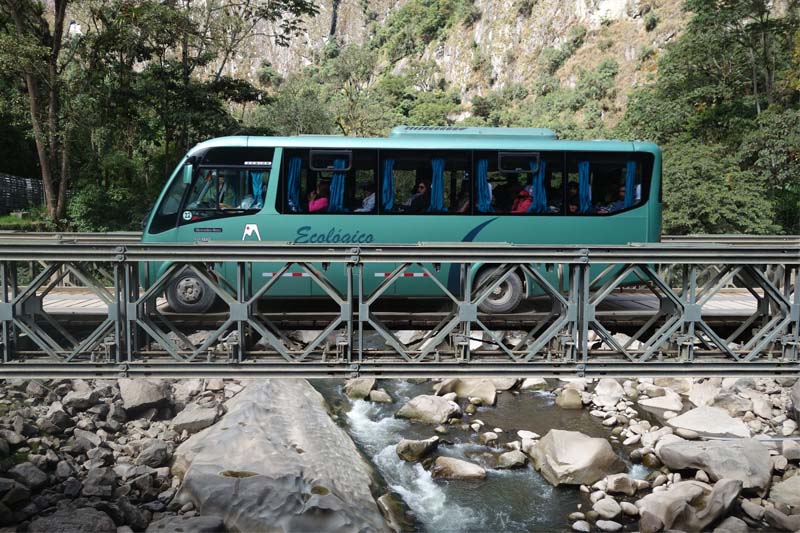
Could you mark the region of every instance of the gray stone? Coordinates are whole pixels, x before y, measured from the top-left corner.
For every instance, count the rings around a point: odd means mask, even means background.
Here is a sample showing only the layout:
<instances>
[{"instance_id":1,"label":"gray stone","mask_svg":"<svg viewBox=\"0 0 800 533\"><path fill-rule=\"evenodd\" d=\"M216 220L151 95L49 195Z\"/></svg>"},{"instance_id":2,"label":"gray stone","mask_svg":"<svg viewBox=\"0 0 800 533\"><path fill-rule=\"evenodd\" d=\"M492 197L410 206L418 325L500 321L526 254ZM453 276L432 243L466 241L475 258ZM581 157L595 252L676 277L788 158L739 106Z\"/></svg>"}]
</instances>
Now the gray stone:
<instances>
[{"instance_id":1,"label":"gray stone","mask_svg":"<svg viewBox=\"0 0 800 533\"><path fill-rule=\"evenodd\" d=\"M606 492L612 494L625 494L632 497L637 491L636 485L633 479L626 473L609 475L606 479Z\"/></svg>"},{"instance_id":2,"label":"gray stone","mask_svg":"<svg viewBox=\"0 0 800 533\"><path fill-rule=\"evenodd\" d=\"M110 497L112 494L116 485L116 475L113 469L106 467L100 467L89 470L88 475L83 484L83 496L89 496Z\"/></svg>"},{"instance_id":3,"label":"gray stone","mask_svg":"<svg viewBox=\"0 0 800 533\"><path fill-rule=\"evenodd\" d=\"M345 393L347 397L353 400L366 399L375 386L376 380L373 378L357 378L353 379L347 380L344 387Z\"/></svg>"},{"instance_id":4,"label":"gray stone","mask_svg":"<svg viewBox=\"0 0 800 533\"><path fill-rule=\"evenodd\" d=\"M476 464L450 457L445 457L439 456L435 461L431 473L434 478L457 479L482 479L486 477L486 472L484 468Z\"/></svg>"},{"instance_id":5,"label":"gray stone","mask_svg":"<svg viewBox=\"0 0 800 533\"><path fill-rule=\"evenodd\" d=\"M492 379L455 379L445 379L437 385L436 392L437 395L443 395L450 392L455 392L458 398L464 399L473 398L480 398L482 405L494 405L496 398L496 393L497 387L495 383Z\"/></svg>"},{"instance_id":6,"label":"gray stone","mask_svg":"<svg viewBox=\"0 0 800 533\"><path fill-rule=\"evenodd\" d=\"M16 465L8 471L8 475L13 479L23 484L33 490L37 490L47 485L48 483L48 475L30 462L25 462Z\"/></svg>"},{"instance_id":7,"label":"gray stone","mask_svg":"<svg viewBox=\"0 0 800 533\"><path fill-rule=\"evenodd\" d=\"M674 428L681 428L693 431L704 437L725 437L750 438L750 430L741 420L732 418L725 410L719 408L703 406L691 410L667 421L668 425Z\"/></svg>"},{"instance_id":8,"label":"gray stone","mask_svg":"<svg viewBox=\"0 0 800 533\"><path fill-rule=\"evenodd\" d=\"M84 411L95 405L98 400L96 392L90 389L85 390L75 390L70 392L63 398L62 403L65 407L78 411Z\"/></svg>"},{"instance_id":9,"label":"gray stone","mask_svg":"<svg viewBox=\"0 0 800 533\"><path fill-rule=\"evenodd\" d=\"M32 533L116 533L117 529L112 519L104 512L87 507L74 510L68 509L57 510L53 515L34 518L28 529Z\"/></svg>"},{"instance_id":10,"label":"gray stone","mask_svg":"<svg viewBox=\"0 0 800 533\"><path fill-rule=\"evenodd\" d=\"M775 484L770 491L769 495L769 499L774 502L796 507L800 507L800 475L795 475L785 480Z\"/></svg>"},{"instance_id":11,"label":"gray stone","mask_svg":"<svg viewBox=\"0 0 800 533\"><path fill-rule=\"evenodd\" d=\"M587 533L591 532L591 525L584 520L579 520L572 524L572 530L580 532Z\"/></svg>"},{"instance_id":12,"label":"gray stone","mask_svg":"<svg viewBox=\"0 0 800 533\"><path fill-rule=\"evenodd\" d=\"M770 484L772 467L769 451L762 443L754 439L732 441L683 441L668 443L658 447L657 453L664 465L673 470L694 469L703 470L713 482L722 479L737 479L743 481L743 489L761 495L765 494Z\"/></svg>"},{"instance_id":13,"label":"gray stone","mask_svg":"<svg viewBox=\"0 0 800 533\"><path fill-rule=\"evenodd\" d=\"M765 509L761 506L751 502L750 500L744 499L740 505L742 510L746 515L754 520L759 521L763 518Z\"/></svg>"},{"instance_id":14,"label":"gray stone","mask_svg":"<svg viewBox=\"0 0 800 533\"><path fill-rule=\"evenodd\" d=\"M583 405L582 400L581 393L577 390L570 388L564 388L556 398L555 403L563 409L582 409Z\"/></svg>"},{"instance_id":15,"label":"gray stone","mask_svg":"<svg viewBox=\"0 0 800 533\"><path fill-rule=\"evenodd\" d=\"M596 405L610 407L614 407L625 395L624 389L617 380L609 378L601 378L594 389L594 394L593 401Z\"/></svg>"},{"instance_id":16,"label":"gray stone","mask_svg":"<svg viewBox=\"0 0 800 533\"><path fill-rule=\"evenodd\" d=\"M425 395L420 395L410 400L404 405L400 409L395 416L399 418L405 418L433 424L441 424L453 417L461 416L461 410L457 403L445 399L439 396Z\"/></svg>"},{"instance_id":17,"label":"gray stone","mask_svg":"<svg viewBox=\"0 0 800 533\"><path fill-rule=\"evenodd\" d=\"M166 442L158 439L154 439L143 449L137 458L137 463L141 465L145 465L153 468L157 468L165 464L170 458L169 448Z\"/></svg>"},{"instance_id":18,"label":"gray stone","mask_svg":"<svg viewBox=\"0 0 800 533\"><path fill-rule=\"evenodd\" d=\"M497 466L498 469L507 469L521 467L527 463L527 456L522 452L518 450L511 450L511 451L501 454L498 459Z\"/></svg>"},{"instance_id":19,"label":"gray stone","mask_svg":"<svg viewBox=\"0 0 800 533\"><path fill-rule=\"evenodd\" d=\"M324 398L307 381L300 379L251 380L244 390L226 402L227 413L216 424L199 432L180 445L175 453L172 473L184 479L175 503L192 502L200 515L216 515L223 518L227 531L328 531L332 530L353 531L383 530L386 526L370 490L372 471L349 436L330 418Z\"/></svg>"},{"instance_id":20,"label":"gray stone","mask_svg":"<svg viewBox=\"0 0 800 533\"><path fill-rule=\"evenodd\" d=\"M416 440L402 439L396 446L396 453L403 460L411 462L418 461L428 455L438 447L439 441L439 437L435 436L428 439L422 440Z\"/></svg>"},{"instance_id":21,"label":"gray stone","mask_svg":"<svg viewBox=\"0 0 800 533\"><path fill-rule=\"evenodd\" d=\"M791 390L790 395L792 406L792 410L795 421L800 422L800 379L794 385Z\"/></svg>"},{"instance_id":22,"label":"gray stone","mask_svg":"<svg viewBox=\"0 0 800 533\"><path fill-rule=\"evenodd\" d=\"M193 434L212 425L216 420L218 416L218 409L215 407L202 407L196 404L189 404L186 408L179 413L172 421L172 428L179 433L186 431L190 434Z\"/></svg>"},{"instance_id":23,"label":"gray stone","mask_svg":"<svg viewBox=\"0 0 800 533\"><path fill-rule=\"evenodd\" d=\"M624 464L614 452L610 444L606 439L598 438L592 438L579 432L556 430L550 430L532 450L531 456L535 468L540 471L547 481L556 486L560 484L591 484L601 479L610 473L615 473L624 470Z\"/></svg>"},{"instance_id":24,"label":"gray stone","mask_svg":"<svg viewBox=\"0 0 800 533\"><path fill-rule=\"evenodd\" d=\"M619 523L615 521L607 520L598 520L595 524L598 529L602 531L610 531L612 532L621 530L623 526Z\"/></svg>"},{"instance_id":25,"label":"gray stone","mask_svg":"<svg viewBox=\"0 0 800 533\"><path fill-rule=\"evenodd\" d=\"M707 526L728 513L741 491L742 481L725 479L719 481L712 487L707 484L693 480L675 483L669 489L651 493L636 502L641 514L639 528L642 533L652 533L666 529L672 529L684 531L698 531L705 530Z\"/></svg>"},{"instance_id":26,"label":"gray stone","mask_svg":"<svg viewBox=\"0 0 800 533\"><path fill-rule=\"evenodd\" d=\"M620 515L622 511L621 507L617 501L610 497L606 496L593 504L593 510L598 513L599 516L606 519L612 519Z\"/></svg>"},{"instance_id":27,"label":"gray stone","mask_svg":"<svg viewBox=\"0 0 800 533\"><path fill-rule=\"evenodd\" d=\"M668 389L665 389L665 393L661 396L638 400L638 405L652 411L669 411L680 412L683 408L683 404L680 395Z\"/></svg>"},{"instance_id":28,"label":"gray stone","mask_svg":"<svg viewBox=\"0 0 800 533\"><path fill-rule=\"evenodd\" d=\"M370 391L369 396L369 401L377 403L392 403L393 401L392 397L383 389L379 389Z\"/></svg>"},{"instance_id":29,"label":"gray stone","mask_svg":"<svg viewBox=\"0 0 800 533\"><path fill-rule=\"evenodd\" d=\"M795 532L800 530L800 515L787 515L779 510L774 508L770 508L765 511L765 519L770 525L778 530Z\"/></svg>"},{"instance_id":30,"label":"gray stone","mask_svg":"<svg viewBox=\"0 0 800 533\"><path fill-rule=\"evenodd\" d=\"M168 516L152 523L146 528L146 533L172 533L176 532L193 533L224 533L226 530L222 518L215 516L196 516L192 517L182 516Z\"/></svg>"},{"instance_id":31,"label":"gray stone","mask_svg":"<svg viewBox=\"0 0 800 533\"><path fill-rule=\"evenodd\" d=\"M547 390L549 387L547 381L543 378L525 378L519 388L521 390Z\"/></svg>"},{"instance_id":32,"label":"gray stone","mask_svg":"<svg viewBox=\"0 0 800 533\"><path fill-rule=\"evenodd\" d=\"M119 387L123 402L123 407L128 411L134 412L143 410L153 407L158 407L167 403L169 398L169 383L163 380L154 380L138 378L139 379L119 379Z\"/></svg>"},{"instance_id":33,"label":"gray stone","mask_svg":"<svg viewBox=\"0 0 800 533\"><path fill-rule=\"evenodd\" d=\"M713 531L713 533L749 533L750 529L746 522L734 516L730 516L721 522Z\"/></svg>"}]
</instances>

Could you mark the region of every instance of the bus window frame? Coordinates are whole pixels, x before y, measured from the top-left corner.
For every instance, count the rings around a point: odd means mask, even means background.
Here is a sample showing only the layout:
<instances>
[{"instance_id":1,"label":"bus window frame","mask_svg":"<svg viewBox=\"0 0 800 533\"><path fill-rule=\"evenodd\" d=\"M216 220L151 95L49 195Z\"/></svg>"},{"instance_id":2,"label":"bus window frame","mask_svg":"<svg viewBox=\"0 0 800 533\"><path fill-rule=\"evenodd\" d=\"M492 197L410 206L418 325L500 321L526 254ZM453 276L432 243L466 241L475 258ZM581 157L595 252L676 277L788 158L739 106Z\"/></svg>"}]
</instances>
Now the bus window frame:
<instances>
[{"instance_id":1,"label":"bus window frame","mask_svg":"<svg viewBox=\"0 0 800 533\"><path fill-rule=\"evenodd\" d=\"M348 172L351 170L353 163L353 150L340 150L318 149L309 148L308 161L308 167L310 171L321 172ZM332 166L326 167L318 167L314 166L314 156L318 154L328 156L345 155L347 165L343 168L336 168Z\"/></svg>"},{"instance_id":2,"label":"bus window frame","mask_svg":"<svg viewBox=\"0 0 800 533\"><path fill-rule=\"evenodd\" d=\"M536 152L528 151L522 151L518 152L505 150L506 151L498 151L497 158L498 158L497 167L497 172L502 173L500 174L525 173L530 174L538 171L541 160L541 151ZM535 156L536 162L536 169L533 170L529 168L506 169L502 167L502 161L504 157L524 157L527 156Z\"/></svg>"}]
</instances>

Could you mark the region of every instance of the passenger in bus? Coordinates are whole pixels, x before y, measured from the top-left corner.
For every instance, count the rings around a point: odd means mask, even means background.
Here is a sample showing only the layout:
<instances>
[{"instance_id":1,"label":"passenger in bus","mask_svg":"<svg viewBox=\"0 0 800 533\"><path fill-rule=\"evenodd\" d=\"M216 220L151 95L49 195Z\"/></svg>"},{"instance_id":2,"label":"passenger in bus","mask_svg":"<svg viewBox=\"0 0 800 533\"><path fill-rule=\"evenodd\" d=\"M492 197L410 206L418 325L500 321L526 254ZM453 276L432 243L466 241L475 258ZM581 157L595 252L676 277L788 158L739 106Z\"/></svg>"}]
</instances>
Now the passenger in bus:
<instances>
[{"instance_id":1,"label":"passenger in bus","mask_svg":"<svg viewBox=\"0 0 800 533\"><path fill-rule=\"evenodd\" d=\"M623 184L618 187L617 192L617 197L608 207L608 212L614 212L619 211L625 208L626 186Z\"/></svg>"},{"instance_id":2,"label":"passenger in bus","mask_svg":"<svg viewBox=\"0 0 800 533\"><path fill-rule=\"evenodd\" d=\"M372 212L375 210L375 185L371 180L362 185L362 189L365 196L362 201L362 206L359 208L353 211L357 213Z\"/></svg>"},{"instance_id":3,"label":"passenger in bus","mask_svg":"<svg viewBox=\"0 0 800 533\"><path fill-rule=\"evenodd\" d=\"M508 174L506 177L506 181L494 189L494 207L497 212L505 213L510 212L517 195L523 187L519 181L519 176L516 174Z\"/></svg>"},{"instance_id":4,"label":"passenger in bus","mask_svg":"<svg viewBox=\"0 0 800 533\"><path fill-rule=\"evenodd\" d=\"M567 206L567 214L570 215L574 215L578 214L579 207L577 201L568 201Z\"/></svg>"},{"instance_id":5,"label":"passenger in bus","mask_svg":"<svg viewBox=\"0 0 800 533\"><path fill-rule=\"evenodd\" d=\"M313 191L309 194L308 213L322 212L327 210L329 203L329 191L330 186L328 182L322 181L318 182L316 190Z\"/></svg>"},{"instance_id":6,"label":"passenger in bus","mask_svg":"<svg viewBox=\"0 0 800 533\"><path fill-rule=\"evenodd\" d=\"M430 180L422 180L417 185L417 189L411 199L410 204L407 209L407 212L412 213L422 213L426 211L430 205L431 198L430 185Z\"/></svg>"},{"instance_id":7,"label":"passenger in bus","mask_svg":"<svg viewBox=\"0 0 800 533\"><path fill-rule=\"evenodd\" d=\"M522 188L517 194L512 205L511 212L515 214L528 212L529 209L533 202L533 198L527 188Z\"/></svg>"},{"instance_id":8,"label":"passenger in bus","mask_svg":"<svg viewBox=\"0 0 800 533\"><path fill-rule=\"evenodd\" d=\"M239 204L238 203L235 192L232 187L228 186L225 176L223 172L218 173L217 199L218 209L232 209Z\"/></svg>"},{"instance_id":9,"label":"passenger in bus","mask_svg":"<svg viewBox=\"0 0 800 533\"><path fill-rule=\"evenodd\" d=\"M470 212L470 203L469 192L468 187L464 186L461 191L457 200L456 205L456 212L464 214Z\"/></svg>"}]
</instances>

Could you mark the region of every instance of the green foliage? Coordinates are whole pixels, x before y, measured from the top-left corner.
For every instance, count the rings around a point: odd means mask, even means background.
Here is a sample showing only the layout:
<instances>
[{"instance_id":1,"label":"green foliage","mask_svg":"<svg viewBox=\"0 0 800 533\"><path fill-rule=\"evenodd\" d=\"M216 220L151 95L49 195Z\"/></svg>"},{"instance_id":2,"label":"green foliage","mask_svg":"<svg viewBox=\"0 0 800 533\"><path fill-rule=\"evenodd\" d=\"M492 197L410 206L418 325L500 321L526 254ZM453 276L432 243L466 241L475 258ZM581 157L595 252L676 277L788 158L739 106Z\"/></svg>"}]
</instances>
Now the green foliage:
<instances>
[{"instance_id":1,"label":"green foliage","mask_svg":"<svg viewBox=\"0 0 800 533\"><path fill-rule=\"evenodd\" d=\"M538 2L538 0L514 0L514 7L518 15L522 17L526 18L530 17L534 8Z\"/></svg>"},{"instance_id":2,"label":"green foliage","mask_svg":"<svg viewBox=\"0 0 800 533\"><path fill-rule=\"evenodd\" d=\"M566 42L559 48L545 48L541 53L539 59L539 64L543 67L547 74L554 74L583 44L587 31L583 25L578 25L571 28Z\"/></svg>"},{"instance_id":3,"label":"green foliage","mask_svg":"<svg viewBox=\"0 0 800 533\"><path fill-rule=\"evenodd\" d=\"M141 223L149 207L150 202L142 190L116 185L105 187L91 184L83 186L73 197L67 209L67 214L71 226L78 231L84 231L105 232L115 230L141 230Z\"/></svg>"},{"instance_id":4,"label":"green foliage","mask_svg":"<svg viewBox=\"0 0 800 533\"><path fill-rule=\"evenodd\" d=\"M659 19L656 13L651 10L644 18L645 30L649 32L654 30L657 26Z\"/></svg>"},{"instance_id":5,"label":"green foliage","mask_svg":"<svg viewBox=\"0 0 800 533\"><path fill-rule=\"evenodd\" d=\"M776 231L778 227L773 223L771 205L764 192L763 184L754 172L739 169L734 158L726 146L695 143L665 147L664 170L664 232L676 234L697 233L741 233L764 234Z\"/></svg>"}]
</instances>

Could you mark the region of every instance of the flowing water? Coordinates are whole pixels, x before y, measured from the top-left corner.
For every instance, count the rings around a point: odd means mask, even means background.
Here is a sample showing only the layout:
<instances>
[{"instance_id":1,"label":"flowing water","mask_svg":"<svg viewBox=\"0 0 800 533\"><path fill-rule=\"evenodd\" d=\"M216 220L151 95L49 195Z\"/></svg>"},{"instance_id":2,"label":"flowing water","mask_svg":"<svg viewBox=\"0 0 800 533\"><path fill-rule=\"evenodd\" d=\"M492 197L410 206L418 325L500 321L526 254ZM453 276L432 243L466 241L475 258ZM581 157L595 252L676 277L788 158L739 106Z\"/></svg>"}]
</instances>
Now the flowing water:
<instances>
[{"instance_id":1,"label":"flowing water","mask_svg":"<svg viewBox=\"0 0 800 533\"><path fill-rule=\"evenodd\" d=\"M576 486L553 487L530 466L512 470L493 469L496 458L505 448L488 448L477 443L477 433L450 426L435 454L456 457L480 464L488 470L486 480L474 481L433 479L420 463L407 463L398 457L394 448L401 439L424 439L434 435L433 426L394 418L394 414L408 399L421 394L432 394L432 383L416 384L401 380L383 381L378 385L387 390L396 402L386 404L347 400L342 391L342 381L314 381L316 386L336 410L340 410L347 430L357 444L373 463L391 490L399 494L415 516L421 529L429 532L452 531L569 531L567 515L577 510L579 502L587 509L587 502ZM498 444L519 439L516 430L529 430L543 435L552 428L579 431L591 436L608 438L610 432L585 410L564 410L557 407L550 392L524 391L517 394L506 392L498 394L496 407L480 407L476 414L463 417L468 423L478 419L485 423L484 430L503 429ZM634 465L629 472L635 477L644 477L648 470ZM623 459L628 455L619 444L614 447Z\"/></svg>"}]
</instances>

